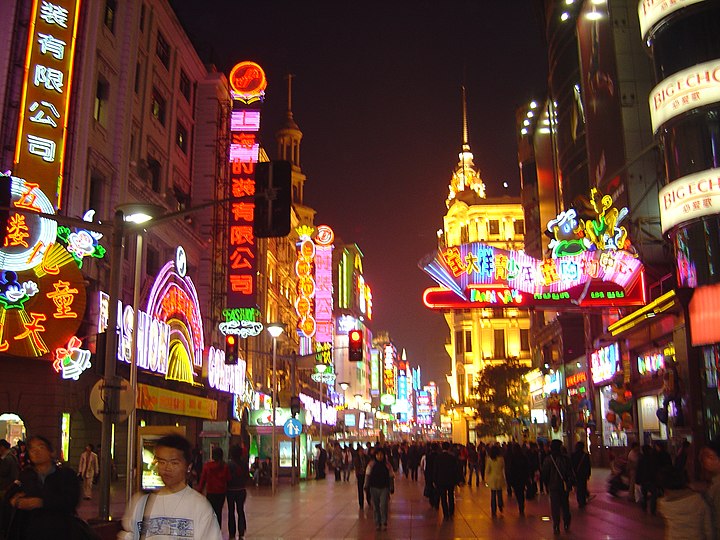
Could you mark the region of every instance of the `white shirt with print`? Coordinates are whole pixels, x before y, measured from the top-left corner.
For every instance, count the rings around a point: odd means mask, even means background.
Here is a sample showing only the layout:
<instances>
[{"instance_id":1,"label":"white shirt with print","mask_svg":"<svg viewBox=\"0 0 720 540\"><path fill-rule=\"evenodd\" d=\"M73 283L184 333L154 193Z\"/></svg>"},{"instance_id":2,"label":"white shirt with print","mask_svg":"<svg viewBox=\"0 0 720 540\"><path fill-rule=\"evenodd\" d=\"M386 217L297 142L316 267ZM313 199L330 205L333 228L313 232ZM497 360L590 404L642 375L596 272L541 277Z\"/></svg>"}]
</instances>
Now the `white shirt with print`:
<instances>
[{"instance_id":1,"label":"white shirt with print","mask_svg":"<svg viewBox=\"0 0 720 540\"><path fill-rule=\"evenodd\" d=\"M182 491L170 494L157 494L154 498L147 521L147 527L146 540L176 540L180 539L205 540L221 540L221 532L213 510L206 498L192 488L186 486ZM129 507L132 511L126 511L123 521L123 531L118 536L118 540L139 540L145 502L147 495L139 494L134 496Z\"/></svg>"}]
</instances>

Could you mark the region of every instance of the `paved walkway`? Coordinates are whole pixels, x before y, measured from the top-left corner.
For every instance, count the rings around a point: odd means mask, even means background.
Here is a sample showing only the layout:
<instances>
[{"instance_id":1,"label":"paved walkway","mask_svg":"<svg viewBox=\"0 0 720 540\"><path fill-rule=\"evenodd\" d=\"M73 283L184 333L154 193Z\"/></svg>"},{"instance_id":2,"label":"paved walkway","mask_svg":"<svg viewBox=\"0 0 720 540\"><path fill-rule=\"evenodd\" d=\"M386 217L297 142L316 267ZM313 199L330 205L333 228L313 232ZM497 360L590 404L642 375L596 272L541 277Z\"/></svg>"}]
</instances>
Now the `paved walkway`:
<instances>
[{"instance_id":1,"label":"paved walkway","mask_svg":"<svg viewBox=\"0 0 720 540\"><path fill-rule=\"evenodd\" d=\"M246 505L248 528L245 538L297 540L309 538L328 539L352 538L405 539L459 539L463 538L537 540L554 538L549 520L549 501L546 494L526 503L526 517L519 516L515 499L506 500L504 515L494 519L490 517L489 489L482 487L459 486L456 491L456 511L453 520L443 521L441 512L431 509L422 494L423 483L401 478L396 479L396 491L391 499L387 531L376 532L371 509L367 506L361 511L358 507L355 477L349 483L337 482L329 475L325 481L306 481L294 488L281 484L274 498L268 488L250 488ZM613 498L604 491L607 470L595 470L589 488L596 495L584 511L580 511L575 501L571 499L572 525L570 533L563 533L560 537L588 540L662 539L664 530L661 518L647 515L636 505L623 498ZM84 501L80 509L80 514L87 518L97 514L95 501ZM223 535L227 539L227 506L223 518ZM113 504L114 511L122 508L119 502Z\"/></svg>"}]
</instances>

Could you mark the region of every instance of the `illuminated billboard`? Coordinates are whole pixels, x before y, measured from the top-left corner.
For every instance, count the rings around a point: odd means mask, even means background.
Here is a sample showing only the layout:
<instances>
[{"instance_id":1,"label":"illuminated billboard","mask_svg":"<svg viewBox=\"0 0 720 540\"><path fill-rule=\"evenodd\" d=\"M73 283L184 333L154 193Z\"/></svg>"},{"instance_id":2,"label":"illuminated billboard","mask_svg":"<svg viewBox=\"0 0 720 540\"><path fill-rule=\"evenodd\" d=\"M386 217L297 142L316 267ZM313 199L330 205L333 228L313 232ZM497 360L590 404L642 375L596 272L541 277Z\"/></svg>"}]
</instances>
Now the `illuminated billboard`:
<instances>
[{"instance_id":1,"label":"illuminated billboard","mask_svg":"<svg viewBox=\"0 0 720 540\"><path fill-rule=\"evenodd\" d=\"M14 174L38 185L39 189L46 194L54 208L60 208L69 108L80 0L34 0L32 4L20 108L20 113L13 170Z\"/></svg>"},{"instance_id":2,"label":"illuminated billboard","mask_svg":"<svg viewBox=\"0 0 720 540\"><path fill-rule=\"evenodd\" d=\"M303 226L297 230L299 237L297 244L297 260L295 265L297 298L295 304L296 312L298 316L298 329L304 337L311 338L315 335L317 327L315 317L315 297L316 293L315 268L316 247L311 238L313 231L311 227Z\"/></svg>"},{"instance_id":3,"label":"illuminated billboard","mask_svg":"<svg viewBox=\"0 0 720 540\"><path fill-rule=\"evenodd\" d=\"M424 304L432 309L483 307L535 307L551 309L555 307L612 307L644 304L643 266L627 238L627 230L619 224L628 213L626 208L619 210L612 207L612 199L608 196L602 196L593 188L591 199L597 213L596 219L580 220L572 208L549 222L548 230L554 237L550 243L551 257L539 261L521 251L505 250L477 242L442 248L421 260L419 266L442 286L428 289L424 293Z\"/></svg>"},{"instance_id":4,"label":"illuminated billboard","mask_svg":"<svg viewBox=\"0 0 720 540\"><path fill-rule=\"evenodd\" d=\"M332 342L333 334L333 305L332 258L334 234L333 230L325 225L319 225L315 237L315 256L314 260L315 274L315 311L316 331L315 340L322 343Z\"/></svg>"},{"instance_id":5,"label":"illuminated billboard","mask_svg":"<svg viewBox=\"0 0 720 540\"><path fill-rule=\"evenodd\" d=\"M232 89L233 104L230 121L230 141L229 150L230 172L230 187L228 253L228 274L227 307L234 308L249 308L256 307L257 249L253 226L254 222L255 168L259 158L259 147L260 111L258 107L262 102L267 82L262 67L252 62L241 62L232 69L229 78Z\"/></svg>"}]
</instances>

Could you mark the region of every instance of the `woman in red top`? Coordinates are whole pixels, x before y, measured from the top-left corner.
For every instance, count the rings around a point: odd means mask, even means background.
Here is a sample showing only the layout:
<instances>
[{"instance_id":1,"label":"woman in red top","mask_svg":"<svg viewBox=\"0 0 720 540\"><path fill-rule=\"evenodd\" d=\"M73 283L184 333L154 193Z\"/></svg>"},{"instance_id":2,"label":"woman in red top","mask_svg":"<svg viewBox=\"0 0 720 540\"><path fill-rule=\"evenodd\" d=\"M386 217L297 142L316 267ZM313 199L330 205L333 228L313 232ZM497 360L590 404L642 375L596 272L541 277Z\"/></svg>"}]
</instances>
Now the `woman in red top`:
<instances>
[{"instance_id":1,"label":"woman in red top","mask_svg":"<svg viewBox=\"0 0 720 540\"><path fill-rule=\"evenodd\" d=\"M227 484L230 477L229 467L223 460L224 455L223 450L219 447L214 447L211 453L212 461L205 463L202 470L200 481L197 488L201 494L206 489L206 496L214 511L219 524L222 525L222 512L227 492Z\"/></svg>"}]
</instances>

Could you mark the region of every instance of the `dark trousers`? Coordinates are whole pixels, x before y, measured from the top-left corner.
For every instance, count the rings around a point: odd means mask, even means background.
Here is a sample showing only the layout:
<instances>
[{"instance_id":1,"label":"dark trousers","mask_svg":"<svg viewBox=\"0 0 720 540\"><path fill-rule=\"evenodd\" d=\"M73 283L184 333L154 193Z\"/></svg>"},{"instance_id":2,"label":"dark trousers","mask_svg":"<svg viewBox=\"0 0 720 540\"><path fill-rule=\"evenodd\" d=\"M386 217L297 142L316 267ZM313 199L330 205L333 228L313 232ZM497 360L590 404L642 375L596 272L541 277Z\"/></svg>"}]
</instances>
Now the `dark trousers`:
<instances>
[{"instance_id":1,"label":"dark trousers","mask_svg":"<svg viewBox=\"0 0 720 540\"><path fill-rule=\"evenodd\" d=\"M365 479L365 475L363 474L361 475L356 475L357 482L358 502L361 510L364 506L365 495L366 496L364 488ZM368 503L370 498L368 493Z\"/></svg>"},{"instance_id":2,"label":"dark trousers","mask_svg":"<svg viewBox=\"0 0 720 540\"><path fill-rule=\"evenodd\" d=\"M561 516L561 511L563 521L566 528L570 526L571 515L569 505L569 493L562 491L550 491L550 499L552 520L554 529L559 529Z\"/></svg>"},{"instance_id":3,"label":"dark trousers","mask_svg":"<svg viewBox=\"0 0 720 540\"><path fill-rule=\"evenodd\" d=\"M342 470L340 467L336 467L334 468L335 476L335 481L337 482L341 481L341 474Z\"/></svg>"},{"instance_id":4,"label":"dark trousers","mask_svg":"<svg viewBox=\"0 0 720 540\"><path fill-rule=\"evenodd\" d=\"M517 501L519 511L522 515L524 513L525 501L525 485L522 483L514 483L512 487Z\"/></svg>"},{"instance_id":5,"label":"dark trousers","mask_svg":"<svg viewBox=\"0 0 720 540\"><path fill-rule=\"evenodd\" d=\"M208 493L207 498L215 513L217 519L220 526L222 526L222 513L225 500L226 496L225 494L218 494Z\"/></svg>"},{"instance_id":6,"label":"dark trousers","mask_svg":"<svg viewBox=\"0 0 720 540\"><path fill-rule=\"evenodd\" d=\"M475 463L469 463L468 466L469 473L468 476L468 484L472 486L473 473L475 476L476 482L476 486L479 486L480 477L479 472L479 464Z\"/></svg>"},{"instance_id":7,"label":"dark trousers","mask_svg":"<svg viewBox=\"0 0 720 540\"><path fill-rule=\"evenodd\" d=\"M651 514L655 515L657 506L658 488L654 484L644 483L641 485L642 497L642 506L644 511L646 511L649 502Z\"/></svg>"},{"instance_id":8,"label":"dark trousers","mask_svg":"<svg viewBox=\"0 0 720 540\"><path fill-rule=\"evenodd\" d=\"M494 517L498 508L502 511L503 509L503 490L501 489L499 490L491 490L491 512Z\"/></svg>"},{"instance_id":9,"label":"dark trousers","mask_svg":"<svg viewBox=\"0 0 720 540\"><path fill-rule=\"evenodd\" d=\"M410 472L411 480L417 481L418 479L418 466L416 465L410 467Z\"/></svg>"},{"instance_id":10,"label":"dark trousers","mask_svg":"<svg viewBox=\"0 0 720 540\"><path fill-rule=\"evenodd\" d=\"M455 502L454 497L454 486L437 486L443 511L444 517L451 517L454 513Z\"/></svg>"},{"instance_id":11,"label":"dark trousers","mask_svg":"<svg viewBox=\"0 0 720 540\"><path fill-rule=\"evenodd\" d=\"M582 508L587 504L588 494L587 483L587 479L579 479L578 477L576 488L576 496L579 507Z\"/></svg>"},{"instance_id":12,"label":"dark trousers","mask_svg":"<svg viewBox=\"0 0 720 540\"><path fill-rule=\"evenodd\" d=\"M246 489L243 489L235 491L228 491L227 495L228 509L228 527L230 538L234 538L237 531L241 537L244 536L246 529L246 519L244 509L247 493ZM236 520L236 512L237 514L237 523Z\"/></svg>"}]
</instances>

